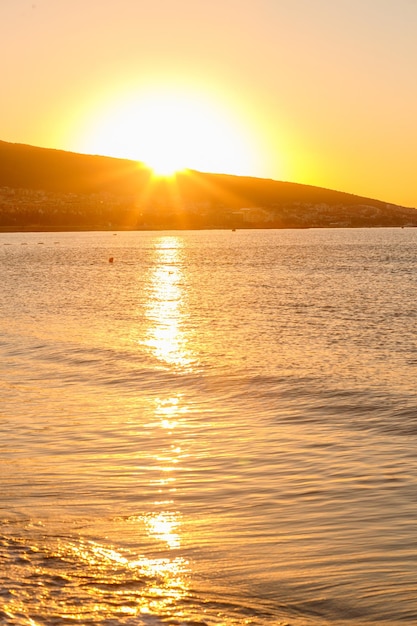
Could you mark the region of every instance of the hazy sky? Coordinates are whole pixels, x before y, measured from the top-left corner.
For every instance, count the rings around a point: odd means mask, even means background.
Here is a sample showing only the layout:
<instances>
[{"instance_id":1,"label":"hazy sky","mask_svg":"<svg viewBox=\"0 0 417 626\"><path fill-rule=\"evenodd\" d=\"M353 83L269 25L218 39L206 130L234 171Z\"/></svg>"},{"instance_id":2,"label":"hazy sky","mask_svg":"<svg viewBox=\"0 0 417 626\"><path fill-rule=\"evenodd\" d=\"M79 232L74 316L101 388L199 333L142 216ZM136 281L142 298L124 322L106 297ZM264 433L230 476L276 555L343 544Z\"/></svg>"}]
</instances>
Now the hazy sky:
<instances>
[{"instance_id":1,"label":"hazy sky","mask_svg":"<svg viewBox=\"0 0 417 626\"><path fill-rule=\"evenodd\" d=\"M0 102L0 140L155 161L160 154L180 154L184 165L198 169L246 174L312 184L417 207L417 176L414 169L417 144L417 1L411 0L0 0L1 97Z\"/></svg>"}]
</instances>

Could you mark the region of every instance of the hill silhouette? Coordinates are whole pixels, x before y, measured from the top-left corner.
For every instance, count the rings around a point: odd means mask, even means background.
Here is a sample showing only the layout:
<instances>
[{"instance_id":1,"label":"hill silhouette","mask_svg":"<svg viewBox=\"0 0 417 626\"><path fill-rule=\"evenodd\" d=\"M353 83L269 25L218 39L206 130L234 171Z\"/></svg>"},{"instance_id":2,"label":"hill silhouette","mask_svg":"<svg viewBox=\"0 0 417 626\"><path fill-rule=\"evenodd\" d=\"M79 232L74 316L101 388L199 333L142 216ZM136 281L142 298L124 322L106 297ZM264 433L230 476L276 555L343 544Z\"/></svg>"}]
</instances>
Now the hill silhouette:
<instances>
[{"instance_id":1,"label":"hill silhouette","mask_svg":"<svg viewBox=\"0 0 417 626\"><path fill-rule=\"evenodd\" d=\"M347 193L308 185L258 178L206 173L189 170L180 173L173 179L156 179L144 164L130 160L68 152L0 141L0 230L58 230L98 229L263 227L380 226L417 225L417 210Z\"/></svg>"},{"instance_id":2,"label":"hill silhouette","mask_svg":"<svg viewBox=\"0 0 417 626\"><path fill-rule=\"evenodd\" d=\"M147 177L150 173L134 161L101 156L87 155L58 150L37 147L0 141L0 186L28 189L76 193L92 193L107 192L123 194L133 192L141 182L143 176Z\"/></svg>"}]
</instances>

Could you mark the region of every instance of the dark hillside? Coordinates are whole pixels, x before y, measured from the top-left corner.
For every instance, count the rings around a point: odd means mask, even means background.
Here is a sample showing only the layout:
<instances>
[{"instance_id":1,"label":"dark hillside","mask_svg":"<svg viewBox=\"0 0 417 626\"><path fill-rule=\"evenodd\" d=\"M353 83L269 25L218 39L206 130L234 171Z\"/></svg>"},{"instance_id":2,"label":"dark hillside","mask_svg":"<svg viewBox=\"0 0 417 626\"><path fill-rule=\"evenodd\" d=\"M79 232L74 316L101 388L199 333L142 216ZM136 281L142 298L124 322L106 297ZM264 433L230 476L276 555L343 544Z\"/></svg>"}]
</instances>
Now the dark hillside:
<instances>
[{"instance_id":1,"label":"dark hillside","mask_svg":"<svg viewBox=\"0 0 417 626\"><path fill-rule=\"evenodd\" d=\"M417 214L416 210L350 194L307 185L258 178L186 171L179 174L173 179L155 179L145 166L135 161L67 152L0 141L0 231L35 230L165 229L210 228L303 228L314 227L417 226Z\"/></svg>"},{"instance_id":2,"label":"dark hillside","mask_svg":"<svg viewBox=\"0 0 417 626\"><path fill-rule=\"evenodd\" d=\"M0 188L5 186L16 188L87 194L91 193L108 192L125 194L134 192L139 184L143 183L149 177L149 172L134 161L98 156L87 155L10 143L0 141Z\"/></svg>"},{"instance_id":3,"label":"dark hillside","mask_svg":"<svg viewBox=\"0 0 417 626\"><path fill-rule=\"evenodd\" d=\"M278 181L266 179L219 174L192 172L192 176L179 176L179 185L183 195L197 200L201 197L203 188L206 195L212 199L223 197L228 199L237 208L242 206L242 199L249 206L271 206L296 203L307 203L311 204L326 203L330 205L342 204L347 206L368 204L378 207L387 205L384 201L375 200L351 194L303 184Z\"/></svg>"}]
</instances>

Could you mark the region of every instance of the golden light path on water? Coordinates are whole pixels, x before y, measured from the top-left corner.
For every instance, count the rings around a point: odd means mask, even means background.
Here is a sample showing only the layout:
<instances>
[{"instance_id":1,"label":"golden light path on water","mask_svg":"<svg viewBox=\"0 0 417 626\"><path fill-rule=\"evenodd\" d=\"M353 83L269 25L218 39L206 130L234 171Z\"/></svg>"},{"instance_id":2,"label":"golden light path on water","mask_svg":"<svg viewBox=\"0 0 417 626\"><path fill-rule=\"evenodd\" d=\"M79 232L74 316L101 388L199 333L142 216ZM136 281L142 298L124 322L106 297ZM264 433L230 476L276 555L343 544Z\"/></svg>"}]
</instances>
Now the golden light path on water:
<instances>
[{"instance_id":1,"label":"golden light path on water","mask_svg":"<svg viewBox=\"0 0 417 626\"><path fill-rule=\"evenodd\" d=\"M149 297L145 314L149 323L147 336L143 343L159 361L167 366L176 366L184 369L190 367L193 362L193 355L189 346L189 337L183 329L186 318L184 292L184 278L181 261L183 242L180 238L173 236L163 236L156 240L154 251L154 264L149 282L150 286Z\"/></svg>"},{"instance_id":2,"label":"golden light path on water","mask_svg":"<svg viewBox=\"0 0 417 626\"><path fill-rule=\"evenodd\" d=\"M193 356L188 345L188 338L183 329L185 314L185 304L183 291L184 279L181 261L183 241L176 236L162 236L154 243L152 264L148 281L148 295L145 307L145 315L148 325L143 344L157 360L167 368L172 367L186 369L192 366ZM188 409L182 405L180 396L154 399L154 436L163 441L167 441L167 448L155 459L160 476L151 480L151 486L158 491L160 498L154 502L155 510L143 515L141 521L149 537L162 544L169 550L178 550L181 546L181 515L175 508L176 477L175 473L176 467L183 455L181 447L176 441L175 431ZM175 612L175 605L187 595L187 584L188 564L185 559L177 556L146 560L144 572L156 582L147 590L152 599L141 606L141 613L163 614L168 606ZM143 569L145 564L141 560L137 565Z\"/></svg>"},{"instance_id":3,"label":"golden light path on water","mask_svg":"<svg viewBox=\"0 0 417 626\"><path fill-rule=\"evenodd\" d=\"M128 578L131 572L140 579L146 581L146 587L132 597L130 593L120 592L127 602L119 608L120 614L134 618L169 616L184 620L187 616L180 603L188 597L188 579L190 572L188 561L177 554L183 542L181 513L176 509L175 502L177 466L186 455L182 448L180 431L187 413L180 394L160 398L157 394L149 399L150 420L146 426L153 441L160 442L157 454L153 446L151 456L143 458L144 472L140 477L148 481L149 488L156 496L152 506L138 515L130 515L125 523L151 546L152 555L132 560L130 554L89 542L79 549L78 559L87 563L91 569L102 570L101 577L117 583L117 569L120 565ZM143 339L135 338L164 369L177 368L183 370L192 369L193 354L189 347L189 338L183 329L186 316L186 305L183 291L184 279L181 263L182 240L174 236L161 236L154 244L153 255L146 283L147 294L145 306L146 330ZM101 610L106 611L104 604Z\"/></svg>"}]
</instances>

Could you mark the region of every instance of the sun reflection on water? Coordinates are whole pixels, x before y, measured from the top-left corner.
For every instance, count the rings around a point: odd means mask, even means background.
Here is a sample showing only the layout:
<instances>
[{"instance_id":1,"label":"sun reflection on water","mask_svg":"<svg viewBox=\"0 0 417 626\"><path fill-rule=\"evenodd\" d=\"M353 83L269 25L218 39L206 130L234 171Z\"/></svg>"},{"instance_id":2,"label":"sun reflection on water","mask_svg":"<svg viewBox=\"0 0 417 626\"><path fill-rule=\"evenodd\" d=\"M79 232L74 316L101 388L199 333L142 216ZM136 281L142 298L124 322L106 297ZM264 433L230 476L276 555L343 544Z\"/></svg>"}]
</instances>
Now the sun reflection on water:
<instances>
[{"instance_id":1,"label":"sun reflection on water","mask_svg":"<svg viewBox=\"0 0 417 626\"><path fill-rule=\"evenodd\" d=\"M184 431L187 427L187 407L181 393L164 396L156 395L148 400L151 418L146 424L154 442L148 465L149 473L145 474L150 492L154 494L154 499L147 509L130 516L128 522L138 537L143 537L147 555L124 564L130 571L134 570L146 580L146 590L138 598L139 607L137 615L148 614L164 615L169 608L170 615L180 615L180 602L188 597L187 579L190 574L190 564L180 555L184 540L183 517L176 505L175 498L179 473L187 456L184 439ZM166 368L191 372L197 361L191 346L186 286L186 276L183 265L183 243L181 238L174 236L161 236L154 241L152 265L148 276L145 309L146 329L144 338L139 340L148 352ZM116 563L118 555L109 555ZM132 610L127 603L126 611Z\"/></svg>"},{"instance_id":2,"label":"sun reflection on water","mask_svg":"<svg viewBox=\"0 0 417 626\"><path fill-rule=\"evenodd\" d=\"M87 609L77 612L76 619L85 618L92 611L102 615L110 615L115 613L131 615L158 615L171 614L177 603L187 595L187 586L186 577L188 569L187 562L182 557L168 558L148 558L144 556L134 559L118 550L90 541L85 541L78 544L60 544L53 557L74 562L77 566L73 573L74 581L79 580L88 582L87 591L90 603ZM158 533L158 523L162 525L160 530L174 537L175 533L170 531L169 520L161 520L155 524ZM68 606L69 611L65 612L65 618L75 617Z\"/></svg>"},{"instance_id":3,"label":"sun reflection on water","mask_svg":"<svg viewBox=\"0 0 417 626\"><path fill-rule=\"evenodd\" d=\"M156 510L146 515L144 520L148 533L157 540L164 542L169 549L180 548L181 544L180 532L181 520L180 512L173 511L174 502L172 497L176 490L176 471L180 462L185 456L177 438L179 434L177 430L187 411L186 407L181 404L181 399L179 395L165 399L156 398L154 412L155 418L155 428L162 431L161 436L156 432L156 437L163 438L166 443L166 447L156 458L160 475L154 483L161 497L155 503Z\"/></svg>"},{"instance_id":4,"label":"sun reflection on water","mask_svg":"<svg viewBox=\"0 0 417 626\"><path fill-rule=\"evenodd\" d=\"M183 243L180 238L173 236L162 236L156 241L154 249L154 265L151 271L149 283L149 296L145 310L145 314L149 324L146 338L143 343L159 361L167 365L188 369L192 368L195 358L190 347L189 335L185 329L188 312L184 289L185 278L182 263L182 251Z\"/></svg>"},{"instance_id":5,"label":"sun reflection on water","mask_svg":"<svg viewBox=\"0 0 417 626\"><path fill-rule=\"evenodd\" d=\"M153 469L148 479L150 486L156 497L148 509L121 521L130 525L129 534L144 538L147 554L136 559L125 559L124 555L112 550L105 553L98 548L95 552L132 571L146 582L146 586L137 597L133 613L130 604L126 605L127 614L160 616L167 615L181 617L181 603L188 598L188 578L190 574L190 565L180 552L184 539L182 513L176 508L175 497L178 468L186 456L181 438L186 422L187 409L180 394L164 398L158 397L152 398L152 422L146 425L152 430L154 439L161 445L153 453L150 465Z\"/></svg>"},{"instance_id":6,"label":"sun reflection on water","mask_svg":"<svg viewBox=\"0 0 417 626\"><path fill-rule=\"evenodd\" d=\"M180 526L178 513L170 512L162 512L162 513L151 515L147 518L146 523L150 534L154 536L158 539L165 542L169 548L174 549L179 548L181 544L179 532L176 532Z\"/></svg>"}]
</instances>

